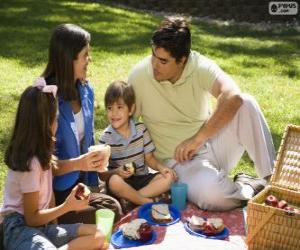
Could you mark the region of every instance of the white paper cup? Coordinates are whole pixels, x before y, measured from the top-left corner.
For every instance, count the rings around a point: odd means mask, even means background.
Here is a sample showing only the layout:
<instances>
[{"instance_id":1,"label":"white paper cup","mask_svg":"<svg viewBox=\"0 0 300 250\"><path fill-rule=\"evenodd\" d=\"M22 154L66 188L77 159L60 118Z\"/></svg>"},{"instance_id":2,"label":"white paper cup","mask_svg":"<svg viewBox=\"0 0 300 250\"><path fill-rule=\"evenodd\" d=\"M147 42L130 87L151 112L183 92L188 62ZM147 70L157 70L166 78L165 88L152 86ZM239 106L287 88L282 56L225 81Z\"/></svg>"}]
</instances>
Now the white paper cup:
<instances>
[{"instance_id":1,"label":"white paper cup","mask_svg":"<svg viewBox=\"0 0 300 250\"><path fill-rule=\"evenodd\" d=\"M89 147L88 150L90 152L101 152L102 155L103 153L105 157L104 162L104 166L103 171L107 171L107 168L109 164L109 160L111 152L111 147L109 145L101 144L97 144L99 145L94 145Z\"/></svg>"}]
</instances>

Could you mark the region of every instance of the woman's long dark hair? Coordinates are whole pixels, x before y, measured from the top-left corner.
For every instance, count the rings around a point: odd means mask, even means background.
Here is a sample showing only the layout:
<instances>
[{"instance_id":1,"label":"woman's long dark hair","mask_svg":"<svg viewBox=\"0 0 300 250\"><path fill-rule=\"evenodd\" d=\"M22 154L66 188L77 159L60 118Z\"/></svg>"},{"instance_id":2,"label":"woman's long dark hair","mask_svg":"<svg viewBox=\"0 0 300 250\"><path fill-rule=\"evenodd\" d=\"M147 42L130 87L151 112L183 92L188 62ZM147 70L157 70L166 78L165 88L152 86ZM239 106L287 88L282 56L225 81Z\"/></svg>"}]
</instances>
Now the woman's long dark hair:
<instances>
[{"instance_id":1,"label":"woman's long dark hair","mask_svg":"<svg viewBox=\"0 0 300 250\"><path fill-rule=\"evenodd\" d=\"M57 115L57 102L52 93L44 93L36 87L30 86L25 90L21 96L18 107L13 132L5 154L5 162L8 167L13 170L22 172L26 171L30 171L30 161L34 155L37 157L41 165L44 170L49 169L54 149L54 141L52 131L52 127Z\"/></svg>"},{"instance_id":2,"label":"woman's long dark hair","mask_svg":"<svg viewBox=\"0 0 300 250\"><path fill-rule=\"evenodd\" d=\"M79 53L82 49L90 43L90 34L85 30L80 27L73 24L61 24L56 27L53 32L50 40L49 53L48 63L45 70L42 75L46 80L49 85L53 84L58 86L58 93L65 101L69 101L78 99L74 76L74 72L73 61L76 60Z\"/></svg>"}]
</instances>

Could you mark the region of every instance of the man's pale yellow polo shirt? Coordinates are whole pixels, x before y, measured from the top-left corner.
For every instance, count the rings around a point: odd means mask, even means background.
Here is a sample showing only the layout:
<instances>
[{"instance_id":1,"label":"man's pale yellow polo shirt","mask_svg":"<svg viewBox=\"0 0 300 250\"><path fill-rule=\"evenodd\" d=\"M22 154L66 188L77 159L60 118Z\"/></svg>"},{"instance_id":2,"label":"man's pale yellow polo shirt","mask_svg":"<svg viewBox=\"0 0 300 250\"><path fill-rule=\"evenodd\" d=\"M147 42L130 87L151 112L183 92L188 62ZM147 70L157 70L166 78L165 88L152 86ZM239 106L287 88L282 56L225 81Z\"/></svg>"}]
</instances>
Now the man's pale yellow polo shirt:
<instances>
[{"instance_id":1,"label":"man's pale yellow polo shirt","mask_svg":"<svg viewBox=\"0 0 300 250\"><path fill-rule=\"evenodd\" d=\"M151 56L147 57L136 65L130 73L128 81L133 86L136 96L136 110L135 117L141 116L152 137L157 149L154 155L159 159L165 161L173 158L176 146L184 140L194 135L199 129L208 117L210 113L209 97L212 86L215 80L222 71L214 62L196 52L192 51L185 66L185 68L180 78L173 84L168 81L163 81L159 82L154 79L151 61Z\"/></svg>"}]
</instances>

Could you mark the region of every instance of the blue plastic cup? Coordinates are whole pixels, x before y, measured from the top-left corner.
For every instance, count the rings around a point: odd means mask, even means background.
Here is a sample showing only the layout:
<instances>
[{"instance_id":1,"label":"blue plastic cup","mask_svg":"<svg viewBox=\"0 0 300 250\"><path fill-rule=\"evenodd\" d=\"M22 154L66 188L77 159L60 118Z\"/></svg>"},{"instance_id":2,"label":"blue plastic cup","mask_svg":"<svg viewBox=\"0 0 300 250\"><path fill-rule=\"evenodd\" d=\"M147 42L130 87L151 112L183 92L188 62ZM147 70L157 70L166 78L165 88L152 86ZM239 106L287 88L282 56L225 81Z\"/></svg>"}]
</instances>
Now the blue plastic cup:
<instances>
[{"instance_id":1,"label":"blue plastic cup","mask_svg":"<svg viewBox=\"0 0 300 250\"><path fill-rule=\"evenodd\" d=\"M172 205L174 205L178 210L182 210L186 207L187 195L187 191L188 187L186 183L179 182L175 182L171 187L171 193Z\"/></svg>"}]
</instances>

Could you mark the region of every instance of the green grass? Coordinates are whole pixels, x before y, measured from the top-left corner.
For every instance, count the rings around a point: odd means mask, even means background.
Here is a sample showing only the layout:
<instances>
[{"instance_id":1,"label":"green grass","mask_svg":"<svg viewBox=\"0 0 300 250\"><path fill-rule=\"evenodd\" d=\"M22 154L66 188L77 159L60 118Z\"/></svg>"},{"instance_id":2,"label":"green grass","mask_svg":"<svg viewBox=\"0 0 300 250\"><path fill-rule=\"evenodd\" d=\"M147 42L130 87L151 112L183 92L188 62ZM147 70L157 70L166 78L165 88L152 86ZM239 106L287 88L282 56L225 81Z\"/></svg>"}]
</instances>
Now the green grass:
<instances>
[{"instance_id":1,"label":"green grass","mask_svg":"<svg viewBox=\"0 0 300 250\"><path fill-rule=\"evenodd\" d=\"M14 120L15 112L19 96L26 86L30 85L36 77L40 75L47 61L48 43L52 29L58 24L65 22L76 23L92 33L92 52L93 62L89 68L89 77L94 86L96 95L96 113L95 122L96 136L106 125L106 121L103 106L103 95L107 85L115 79L127 80L127 75L132 66L142 58L150 53L149 40L152 32L162 18L141 12L114 7L109 5L76 1L25 0L13 1L0 1L0 114L0 199L2 195L6 168L3 162L3 156ZM300 74L299 47L300 41L299 34L292 30L259 32L235 26L225 27L202 23L194 23L192 27L193 37L193 48L213 59L238 82L242 90L256 96L270 126L276 149L278 148L284 128L287 123L300 124L299 108L300 104ZM234 172L243 170L249 173L254 173L251 162L246 155Z\"/></svg>"}]
</instances>

